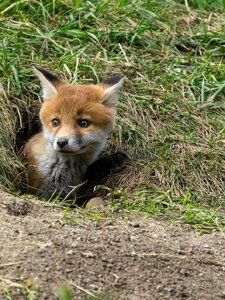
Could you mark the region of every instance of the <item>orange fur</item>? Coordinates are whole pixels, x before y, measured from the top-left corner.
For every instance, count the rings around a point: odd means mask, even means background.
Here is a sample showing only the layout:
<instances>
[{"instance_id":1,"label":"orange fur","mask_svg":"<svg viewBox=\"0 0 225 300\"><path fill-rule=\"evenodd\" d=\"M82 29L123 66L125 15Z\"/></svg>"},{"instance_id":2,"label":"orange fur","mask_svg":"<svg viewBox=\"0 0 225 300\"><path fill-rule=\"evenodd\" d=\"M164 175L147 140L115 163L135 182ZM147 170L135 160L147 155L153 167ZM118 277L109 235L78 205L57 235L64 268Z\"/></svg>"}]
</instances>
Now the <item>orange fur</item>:
<instances>
[{"instance_id":1,"label":"orange fur","mask_svg":"<svg viewBox=\"0 0 225 300\"><path fill-rule=\"evenodd\" d=\"M27 169L28 177L29 187L28 191L35 194L43 182L44 181L44 177L38 169L37 165L37 161L35 157L45 151L45 146L46 142L44 138L43 137L43 132L42 132L38 134L37 134L26 143L23 152L25 159Z\"/></svg>"},{"instance_id":2,"label":"orange fur","mask_svg":"<svg viewBox=\"0 0 225 300\"><path fill-rule=\"evenodd\" d=\"M114 125L115 111L115 106L113 102L108 100L114 93L108 84L88 85L80 85L74 86L58 79L53 75L42 69L38 69L36 72L41 81L44 95L44 100L40 112L40 118L43 128L42 132L32 137L26 144L24 148L24 152L28 173L29 192L34 193L38 191L45 185L45 190L47 190L49 185L50 192L55 185L58 190L58 185L62 188L66 186L79 184L89 164L95 160L102 149L107 138ZM68 143L65 147L59 146L59 139L65 139ZM89 124L87 127L81 127L80 120L88 120ZM61 122L56 127L52 122L55 118ZM46 191L42 194L46 197ZM57 180L63 181L58 184ZM65 180L60 179L64 176ZM71 168L71 170L66 169Z\"/></svg>"}]
</instances>

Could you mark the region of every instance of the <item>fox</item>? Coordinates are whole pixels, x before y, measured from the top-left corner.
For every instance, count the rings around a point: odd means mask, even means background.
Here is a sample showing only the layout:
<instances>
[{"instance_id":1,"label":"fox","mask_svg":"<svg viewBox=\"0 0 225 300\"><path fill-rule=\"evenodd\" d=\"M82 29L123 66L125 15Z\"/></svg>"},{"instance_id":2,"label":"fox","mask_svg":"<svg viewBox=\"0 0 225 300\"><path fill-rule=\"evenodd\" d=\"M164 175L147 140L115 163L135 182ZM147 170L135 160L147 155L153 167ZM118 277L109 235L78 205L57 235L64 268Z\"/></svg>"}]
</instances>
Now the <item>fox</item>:
<instances>
[{"instance_id":1,"label":"fox","mask_svg":"<svg viewBox=\"0 0 225 300\"><path fill-rule=\"evenodd\" d=\"M96 183L99 178L111 172L117 171L126 164L128 157L126 153L120 152L113 154L111 158L98 157L105 147L111 132L114 127L116 114L116 104L118 100L120 91L124 83L125 75L117 75L97 84L72 84L57 77L42 67L33 67L34 72L37 76L41 85L43 99L39 113L39 117L42 128L40 132L36 134L26 142L22 153L27 170L28 188L28 192L36 195L40 199L49 199L54 196L68 197L73 198L78 195L77 188L87 179L91 181L94 173L93 183ZM98 175L98 169L101 174Z\"/></svg>"}]
</instances>

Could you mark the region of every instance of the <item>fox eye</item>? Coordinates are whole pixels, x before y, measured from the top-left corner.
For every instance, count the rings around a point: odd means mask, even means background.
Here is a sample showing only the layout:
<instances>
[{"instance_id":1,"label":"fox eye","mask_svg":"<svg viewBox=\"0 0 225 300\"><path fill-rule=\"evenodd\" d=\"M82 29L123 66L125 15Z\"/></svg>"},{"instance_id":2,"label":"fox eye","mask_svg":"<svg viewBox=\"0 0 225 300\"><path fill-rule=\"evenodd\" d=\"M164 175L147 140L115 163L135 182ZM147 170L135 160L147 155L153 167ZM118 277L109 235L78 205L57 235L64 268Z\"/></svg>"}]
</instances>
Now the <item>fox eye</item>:
<instances>
[{"instance_id":1,"label":"fox eye","mask_svg":"<svg viewBox=\"0 0 225 300\"><path fill-rule=\"evenodd\" d=\"M55 127L59 126L60 122L60 120L58 119L53 119L52 122L52 126Z\"/></svg>"},{"instance_id":2,"label":"fox eye","mask_svg":"<svg viewBox=\"0 0 225 300\"><path fill-rule=\"evenodd\" d=\"M83 128L87 128L90 124L90 121L89 121L85 119L82 119L78 121L79 126Z\"/></svg>"}]
</instances>

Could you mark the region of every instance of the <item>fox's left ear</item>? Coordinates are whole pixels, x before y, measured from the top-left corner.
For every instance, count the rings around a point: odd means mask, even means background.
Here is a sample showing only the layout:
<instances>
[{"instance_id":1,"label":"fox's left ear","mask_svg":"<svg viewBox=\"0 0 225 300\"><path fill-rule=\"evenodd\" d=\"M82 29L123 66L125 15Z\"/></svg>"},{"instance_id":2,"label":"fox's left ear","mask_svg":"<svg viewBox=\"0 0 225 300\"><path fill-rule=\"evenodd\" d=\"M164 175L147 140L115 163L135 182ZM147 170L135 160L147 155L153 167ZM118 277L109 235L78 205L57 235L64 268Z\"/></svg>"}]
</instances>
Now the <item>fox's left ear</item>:
<instances>
[{"instance_id":1,"label":"fox's left ear","mask_svg":"<svg viewBox=\"0 0 225 300\"><path fill-rule=\"evenodd\" d=\"M125 77L124 75L117 75L117 76L109 78L109 79L103 82L103 94L101 102L105 105L108 106L113 106L116 102L117 101L119 92L124 83Z\"/></svg>"}]
</instances>

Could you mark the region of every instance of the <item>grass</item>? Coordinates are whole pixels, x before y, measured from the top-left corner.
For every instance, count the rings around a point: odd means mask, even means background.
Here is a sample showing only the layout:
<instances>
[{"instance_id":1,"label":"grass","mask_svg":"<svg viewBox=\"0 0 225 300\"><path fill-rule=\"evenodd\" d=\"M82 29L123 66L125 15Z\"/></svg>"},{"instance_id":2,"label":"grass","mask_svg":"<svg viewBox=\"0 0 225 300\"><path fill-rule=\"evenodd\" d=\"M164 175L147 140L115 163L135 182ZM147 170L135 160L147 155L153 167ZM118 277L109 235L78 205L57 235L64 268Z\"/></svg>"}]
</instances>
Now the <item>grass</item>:
<instances>
[{"instance_id":1,"label":"grass","mask_svg":"<svg viewBox=\"0 0 225 300\"><path fill-rule=\"evenodd\" d=\"M30 279L24 280L23 276L20 279L19 275L16 281L17 282L14 282L7 278L6 279L2 278L1 279L2 282L11 287L2 288L1 290L1 294L4 298L2 299L12 300L16 298L21 296L24 299L29 300L33 300L38 299L39 289L35 287L35 279Z\"/></svg>"},{"instance_id":2,"label":"grass","mask_svg":"<svg viewBox=\"0 0 225 300\"><path fill-rule=\"evenodd\" d=\"M96 83L116 73L125 73L127 78L118 109L117 125L108 144L108 151L123 149L132 157L133 163L126 174L122 174L113 180L128 198L141 202L149 213L159 215L173 214L173 218L180 219L188 223L203 224L208 217L219 221L219 228L225 227L220 209L225 203L224 139L225 135L224 93L225 89L224 73L225 69L224 1L195 0L185 1L141 1L137 0L103 1L67 1L63 0L41 1L15 1L3 0L0 4L0 56L1 60L0 71L1 84L0 111L1 132L0 137L0 182L2 188L11 192L20 189L23 169L16 154L26 139L38 130L37 113L41 101L39 84L32 71L32 65L41 65L73 83ZM135 210L140 210L140 206L130 206ZM140 193L146 197L146 201L139 197Z\"/></svg>"},{"instance_id":3,"label":"grass","mask_svg":"<svg viewBox=\"0 0 225 300\"><path fill-rule=\"evenodd\" d=\"M134 199L129 199L122 191L117 191L112 198L112 212L119 211L127 211L127 217L134 212L141 212L144 218L153 215L157 216L159 218L165 218L173 222L181 221L190 224L202 234L209 233L213 230L224 231L225 227L225 221L224 212L214 208L196 204L194 199L192 193L188 192L184 197L174 197L171 191L154 193L149 191L143 191L136 194Z\"/></svg>"},{"instance_id":4,"label":"grass","mask_svg":"<svg viewBox=\"0 0 225 300\"><path fill-rule=\"evenodd\" d=\"M108 219L112 220L117 219L127 220L132 219L133 214L138 212L143 219L153 215L159 219L166 219L173 223L174 222L184 222L189 224L201 234L206 234L216 230L217 231L225 232L225 223L224 210L220 207L212 207L201 204L201 205L196 204L196 202L191 192L188 192L184 197L178 196L175 197L170 191L166 192L154 192L147 190L138 192L131 197L128 197L126 193L121 190L117 190L112 194L106 210L90 209L77 209L75 215L73 209L65 207L63 215L59 222L63 224L68 222L73 225L85 228L88 228L90 220L95 222L97 224ZM51 225L53 229L56 227L55 223Z\"/></svg>"},{"instance_id":5,"label":"grass","mask_svg":"<svg viewBox=\"0 0 225 300\"><path fill-rule=\"evenodd\" d=\"M72 282L62 282L62 283L55 286L54 290L55 296L56 294L57 299L62 300L73 300L74 298L72 286L81 291L87 296L82 298L84 299L87 300L111 300L115 299L115 292L113 291L95 292L93 293L88 290L87 290Z\"/></svg>"},{"instance_id":6,"label":"grass","mask_svg":"<svg viewBox=\"0 0 225 300\"><path fill-rule=\"evenodd\" d=\"M64 282L54 287L54 293L57 298L57 299L62 300L70 300L74 299L73 292L72 288L70 284L66 282Z\"/></svg>"}]
</instances>

